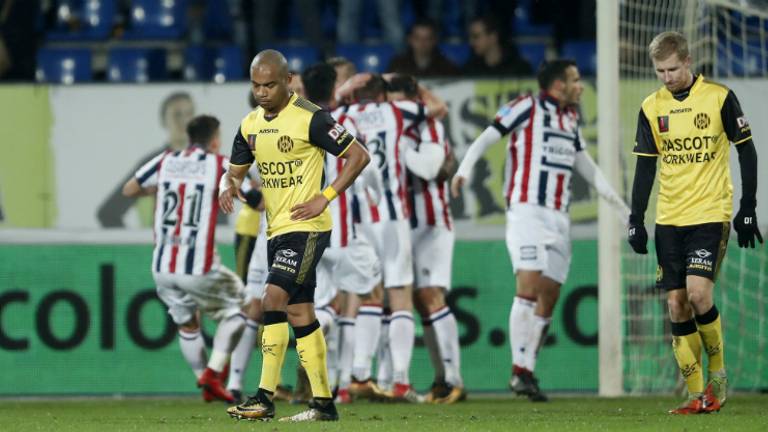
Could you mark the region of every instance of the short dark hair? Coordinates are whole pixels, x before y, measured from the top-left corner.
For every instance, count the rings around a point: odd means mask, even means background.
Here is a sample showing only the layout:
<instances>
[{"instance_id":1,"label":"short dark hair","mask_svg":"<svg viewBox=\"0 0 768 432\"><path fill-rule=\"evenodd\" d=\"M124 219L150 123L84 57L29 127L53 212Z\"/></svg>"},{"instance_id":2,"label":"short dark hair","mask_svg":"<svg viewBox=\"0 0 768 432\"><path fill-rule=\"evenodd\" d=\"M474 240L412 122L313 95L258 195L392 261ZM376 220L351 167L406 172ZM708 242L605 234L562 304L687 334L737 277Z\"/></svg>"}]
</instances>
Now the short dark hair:
<instances>
[{"instance_id":1,"label":"short dark hair","mask_svg":"<svg viewBox=\"0 0 768 432\"><path fill-rule=\"evenodd\" d=\"M328 104L332 99L337 75L334 67L327 63L316 63L305 69L301 75L304 86L306 97L308 99L316 104L323 105Z\"/></svg>"},{"instance_id":2,"label":"short dark hair","mask_svg":"<svg viewBox=\"0 0 768 432\"><path fill-rule=\"evenodd\" d=\"M537 75L537 79L539 84L540 89L545 90L549 88L557 80L566 81L566 69L571 66L577 67L577 65L575 61L571 59L557 59L555 60L543 62L539 68Z\"/></svg>"},{"instance_id":3,"label":"short dark hair","mask_svg":"<svg viewBox=\"0 0 768 432\"><path fill-rule=\"evenodd\" d=\"M439 37L440 29L439 24L435 21L431 19L427 18L420 18L413 23L408 32L409 35L413 33L414 29L417 27L424 27L429 28L433 32L436 37Z\"/></svg>"},{"instance_id":4,"label":"short dark hair","mask_svg":"<svg viewBox=\"0 0 768 432\"><path fill-rule=\"evenodd\" d=\"M381 75L374 74L366 83L363 87L355 90L355 99L360 100L374 100L387 91L387 84Z\"/></svg>"},{"instance_id":5,"label":"short dark hair","mask_svg":"<svg viewBox=\"0 0 768 432\"><path fill-rule=\"evenodd\" d=\"M165 126L165 115L168 108L172 103L177 101L186 99L187 100L192 101L192 97L189 93L182 91L178 91L180 92L175 92L169 95L162 101L159 114L160 114L160 119L161 125Z\"/></svg>"},{"instance_id":6,"label":"short dark hair","mask_svg":"<svg viewBox=\"0 0 768 432\"><path fill-rule=\"evenodd\" d=\"M501 26L497 18L493 16L489 15L484 15L475 18L471 20L471 24L477 23L481 23L483 25L485 33L490 34L495 34L499 35L499 40L501 43Z\"/></svg>"},{"instance_id":7,"label":"short dark hair","mask_svg":"<svg viewBox=\"0 0 768 432\"><path fill-rule=\"evenodd\" d=\"M418 94L418 82L414 76L405 74L396 74L387 82L387 91L392 92L403 92L407 98L415 98Z\"/></svg>"},{"instance_id":8,"label":"short dark hair","mask_svg":"<svg viewBox=\"0 0 768 432\"><path fill-rule=\"evenodd\" d=\"M196 144L208 146L218 130L220 125L219 120L215 117L208 115L198 115L189 122L186 129L191 144Z\"/></svg>"}]
</instances>

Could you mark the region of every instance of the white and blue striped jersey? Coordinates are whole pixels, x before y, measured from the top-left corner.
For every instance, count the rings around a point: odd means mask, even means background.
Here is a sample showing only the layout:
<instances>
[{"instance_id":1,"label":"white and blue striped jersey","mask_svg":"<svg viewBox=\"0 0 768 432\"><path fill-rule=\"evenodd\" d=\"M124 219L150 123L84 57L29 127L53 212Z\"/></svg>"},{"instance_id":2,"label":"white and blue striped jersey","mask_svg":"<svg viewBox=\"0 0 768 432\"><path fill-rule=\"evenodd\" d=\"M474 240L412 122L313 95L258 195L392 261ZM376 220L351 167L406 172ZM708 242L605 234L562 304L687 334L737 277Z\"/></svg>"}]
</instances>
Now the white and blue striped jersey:
<instances>
[{"instance_id":1,"label":"white and blue striped jersey","mask_svg":"<svg viewBox=\"0 0 768 432\"><path fill-rule=\"evenodd\" d=\"M560 109L558 101L544 91L537 96L529 95L522 96L506 104L500 108L491 126L498 130L502 136L510 135L506 159L504 188L507 205L518 203L530 203L566 212L570 202L571 179L576 153L584 150L584 142L578 126L578 115L574 108Z\"/></svg>"},{"instance_id":2,"label":"white and blue striped jersey","mask_svg":"<svg viewBox=\"0 0 768 432\"><path fill-rule=\"evenodd\" d=\"M347 109L346 114L355 122L359 135L363 140L371 156L371 164L378 167L384 189L382 197L378 205L370 205L366 202L359 202L355 209L359 209L361 223L374 223L380 220L407 220L410 215L406 187L406 170L403 158L404 148L402 138L407 129L422 122L426 117L424 104L408 101L374 103L374 102L353 104Z\"/></svg>"},{"instance_id":3,"label":"white and blue striped jersey","mask_svg":"<svg viewBox=\"0 0 768 432\"><path fill-rule=\"evenodd\" d=\"M219 206L218 201L218 183L229 162L224 156L207 152L199 147L191 146L185 150L173 152L167 151L158 155L145 164L134 174L142 188L157 186L157 196L154 223L155 244L152 267L154 272L176 274L202 275L217 267L220 261L215 245L214 237Z\"/></svg>"},{"instance_id":4,"label":"white and blue striped jersey","mask_svg":"<svg viewBox=\"0 0 768 432\"><path fill-rule=\"evenodd\" d=\"M408 184L409 197L411 212L410 217L411 227L416 228L422 226L437 226L452 229L452 219L450 211L447 181L425 180L409 171ZM407 145L411 146L418 151L419 143L428 142L438 144L444 148L447 157L451 151L450 144L446 136L443 124L438 120L428 118L417 126L411 128L405 133L403 138Z\"/></svg>"}]
</instances>

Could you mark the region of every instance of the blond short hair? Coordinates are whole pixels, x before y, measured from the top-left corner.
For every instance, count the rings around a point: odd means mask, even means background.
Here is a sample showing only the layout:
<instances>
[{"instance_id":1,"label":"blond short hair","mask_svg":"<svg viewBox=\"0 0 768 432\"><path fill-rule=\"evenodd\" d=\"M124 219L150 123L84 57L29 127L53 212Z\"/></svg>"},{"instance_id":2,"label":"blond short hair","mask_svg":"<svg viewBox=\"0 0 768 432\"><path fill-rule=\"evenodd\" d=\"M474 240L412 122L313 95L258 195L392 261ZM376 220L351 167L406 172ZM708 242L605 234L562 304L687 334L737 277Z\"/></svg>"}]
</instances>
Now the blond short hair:
<instances>
[{"instance_id":1,"label":"blond short hair","mask_svg":"<svg viewBox=\"0 0 768 432\"><path fill-rule=\"evenodd\" d=\"M681 33L673 31L667 31L661 33L654 37L648 47L649 55L652 60L662 60L666 59L671 55L675 53L677 54L679 60L684 60L689 57L688 43L686 39Z\"/></svg>"}]
</instances>

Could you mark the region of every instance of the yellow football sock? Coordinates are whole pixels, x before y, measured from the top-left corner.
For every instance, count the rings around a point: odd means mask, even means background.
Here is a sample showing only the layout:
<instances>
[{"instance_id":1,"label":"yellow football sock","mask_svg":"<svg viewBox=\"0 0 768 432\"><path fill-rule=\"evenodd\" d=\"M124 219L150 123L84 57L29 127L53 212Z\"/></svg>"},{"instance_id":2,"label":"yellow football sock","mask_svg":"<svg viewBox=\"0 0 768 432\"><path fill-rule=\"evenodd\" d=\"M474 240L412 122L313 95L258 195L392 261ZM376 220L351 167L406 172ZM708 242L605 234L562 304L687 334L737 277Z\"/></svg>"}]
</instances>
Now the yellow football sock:
<instances>
[{"instance_id":1,"label":"yellow football sock","mask_svg":"<svg viewBox=\"0 0 768 432\"><path fill-rule=\"evenodd\" d=\"M313 397L318 398L331 398L332 396L328 380L327 363L326 356L327 350L325 340L321 329L319 325L312 332L300 338L297 334L296 347L302 365L305 369L311 386Z\"/></svg>"},{"instance_id":2,"label":"yellow football sock","mask_svg":"<svg viewBox=\"0 0 768 432\"><path fill-rule=\"evenodd\" d=\"M289 330L288 323L284 321L263 326L262 342L261 345L263 362L259 387L270 392L274 393L277 386L280 382L281 371L287 348L289 341Z\"/></svg>"},{"instance_id":3,"label":"yellow football sock","mask_svg":"<svg viewBox=\"0 0 768 432\"><path fill-rule=\"evenodd\" d=\"M724 370L724 351L720 316L713 304L712 309L703 315L697 315L696 319L698 327L698 331L703 341L704 347L708 355L708 369L709 373Z\"/></svg>"},{"instance_id":4,"label":"yellow football sock","mask_svg":"<svg viewBox=\"0 0 768 432\"><path fill-rule=\"evenodd\" d=\"M682 375L685 380L689 394L703 393L704 385L703 373L700 360L702 343L694 321L691 320L683 323L672 323L673 343L672 343L674 354Z\"/></svg>"}]
</instances>

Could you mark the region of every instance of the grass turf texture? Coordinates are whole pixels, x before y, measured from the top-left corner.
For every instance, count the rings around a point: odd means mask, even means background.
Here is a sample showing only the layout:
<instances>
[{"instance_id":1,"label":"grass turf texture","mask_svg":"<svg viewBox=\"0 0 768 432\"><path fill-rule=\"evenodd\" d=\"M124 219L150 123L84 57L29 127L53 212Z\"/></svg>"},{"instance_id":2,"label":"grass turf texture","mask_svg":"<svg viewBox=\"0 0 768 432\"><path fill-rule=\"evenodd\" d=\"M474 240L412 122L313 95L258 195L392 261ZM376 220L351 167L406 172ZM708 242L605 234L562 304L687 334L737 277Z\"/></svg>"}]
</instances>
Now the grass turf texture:
<instances>
[{"instance_id":1,"label":"grass turf texture","mask_svg":"<svg viewBox=\"0 0 768 432\"><path fill-rule=\"evenodd\" d=\"M339 423L290 424L238 421L228 418L223 404L206 404L196 399L96 399L76 400L56 399L36 401L0 400L0 431L25 431L29 430L62 431L233 431L259 430L270 431L392 431L403 432L413 430L440 431L508 431L512 430L541 431L661 431L768 431L768 395L741 395L729 398L727 406L719 413L706 415L672 416L666 412L681 401L677 398L655 397L604 399L589 397L556 398L548 404L533 404L524 399L474 399L451 406L439 405L374 404L365 402L338 406L341 418ZM277 403L277 417L289 415L302 410L301 406Z\"/></svg>"}]
</instances>

